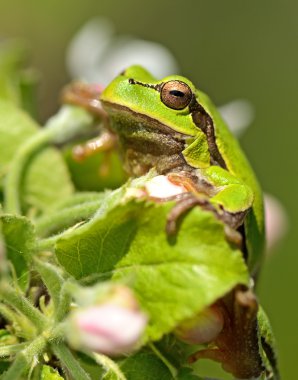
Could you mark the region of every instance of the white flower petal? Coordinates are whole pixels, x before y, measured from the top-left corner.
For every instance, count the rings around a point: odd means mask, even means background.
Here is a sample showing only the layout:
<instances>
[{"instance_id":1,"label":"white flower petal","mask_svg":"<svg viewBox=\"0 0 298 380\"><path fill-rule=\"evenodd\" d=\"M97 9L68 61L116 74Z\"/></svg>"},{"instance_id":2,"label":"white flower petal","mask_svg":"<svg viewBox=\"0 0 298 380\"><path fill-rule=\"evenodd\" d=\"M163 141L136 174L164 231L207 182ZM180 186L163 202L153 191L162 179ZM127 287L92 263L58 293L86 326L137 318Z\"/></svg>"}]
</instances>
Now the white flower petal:
<instances>
[{"instance_id":1,"label":"white flower petal","mask_svg":"<svg viewBox=\"0 0 298 380\"><path fill-rule=\"evenodd\" d=\"M112 44L110 45L106 55L103 59L101 66L100 74L101 78L97 77L103 82L108 83L113 78L126 68L132 65L138 64L143 66L158 78L162 78L168 75L178 72L178 67L173 56L168 49L157 43L122 36L114 39Z\"/></svg>"},{"instance_id":2,"label":"white flower petal","mask_svg":"<svg viewBox=\"0 0 298 380\"><path fill-rule=\"evenodd\" d=\"M171 182L167 177L168 176L160 175L153 178L147 182L145 186L147 193L150 197L161 198L166 198L177 195L181 194L187 191L185 187L182 185L177 185Z\"/></svg>"},{"instance_id":3,"label":"white flower petal","mask_svg":"<svg viewBox=\"0 0 298 380\"><path fill-rule=\"evenodd\" d=\"M120 36L114 37L114 29L110 22L104 19L97 18L90 21L75 35L69 46L66 59L68 69L72 77L83 79L89 82L107 84L124 69L130 65L139 64L145 67L154 75L159 78L178 72L178 67L175 59L168 49L157 43L143 40L128 36Z\"/></svg>"},{"instance_id":4,"label":"white flower petal","mask_svg":"<svg viewBox=\"0 0 298 380\"><path fill-rule=\"evenodd\" d=\"M265 220L266 224L267 246L267 250L269 251L276 246L286 233L288 229L288 218L285 210L283 206L278 199L269 194L265 194Z\"/></svg>"},{"instance_id":5,"label":"white flower petal","mask_svg":"<svg viewBox=\"0 0 298 380\"><path fill-rule=\"evenodd\" d=\"M69 45L66 56L66 64L70 75L74 78L79 78L92 81L93 72L96 68L100 68L100 61L105 55L107 48L111 42L114 32L113 26L107 19L96 18L87 22L75 35Z\"/></svg>"},{"instance_id":6,"label":"white flower petal","mask_svg":"<svg viewBox=\"0 0 298 380\"><path fill-rule=\"evenodd\" d=\"M253 106L248 100L239 99L230 102L220 107L218 107L219 111L231 130L236 136L240 136L249 125L253 122L255 115L255 110Z\"/></svg>"}]
</instances>

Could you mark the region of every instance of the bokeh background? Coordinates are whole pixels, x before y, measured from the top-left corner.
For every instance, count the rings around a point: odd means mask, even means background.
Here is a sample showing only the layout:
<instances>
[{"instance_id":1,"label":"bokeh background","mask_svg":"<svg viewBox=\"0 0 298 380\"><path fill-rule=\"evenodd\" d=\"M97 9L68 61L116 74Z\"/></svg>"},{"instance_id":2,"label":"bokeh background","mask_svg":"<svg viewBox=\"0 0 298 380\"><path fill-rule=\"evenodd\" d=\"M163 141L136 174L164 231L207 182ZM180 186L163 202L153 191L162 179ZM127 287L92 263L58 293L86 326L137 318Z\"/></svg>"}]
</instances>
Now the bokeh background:
<instances>
[{"instance_id":1,"label":"bokeh background","mask_svg":"<svg viewBox=\"0 0 298 380\"><path fill-rule=\"evenodd\" d=\"M96 16L105 17L112 22L119 34L127 34L163 44L173 53L180 67L180 73L192 79L196 85L207 92L218 105L240 98L248 99L256 109L256 117L249 129L242 135L241 142L259 178L264 190L278 197L287 211L289 222L289 230L283 241L268 258L261 275L258 289L260 298L271 319L278 343L282 375L285 380L297 379L298 303L298 276L297 229L298 209L297 205L298 175L297 163L298 137L297 105L298 97L298 2L291 0L253 0L247 1L231 0L219 1L188 0L180 1L174 0L128 1L96 0L0 0L0 38L23 37L31 48L31 63L39 70L41 81L39 96L39 117L42 122L57 110L60 89L69 79L65 64L65 51L72 37L87 21Z\"/></svg>"}]
</instances>

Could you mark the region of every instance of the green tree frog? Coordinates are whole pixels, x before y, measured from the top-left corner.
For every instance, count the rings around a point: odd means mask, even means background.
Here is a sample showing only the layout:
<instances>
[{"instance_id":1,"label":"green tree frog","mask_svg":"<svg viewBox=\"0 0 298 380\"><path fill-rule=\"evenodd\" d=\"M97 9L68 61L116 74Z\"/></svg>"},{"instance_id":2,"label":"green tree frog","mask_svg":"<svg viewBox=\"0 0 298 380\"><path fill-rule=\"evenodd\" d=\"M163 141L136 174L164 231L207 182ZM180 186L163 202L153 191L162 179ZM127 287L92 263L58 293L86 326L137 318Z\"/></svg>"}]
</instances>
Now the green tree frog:
<instances>
[{"instance_id":1,"label":"green tree frog","mask_svg":"<svg viewBox=\"0 0 298 380\"><path fill-rule=\"evenodd\" d=\"M157 80L146 70L139 66L131 66L120 74L103 90L87 85L78 84L67 89L64 95L65 102L78 104L87 108L98 115L106 126L106 132L102 134L102 139L90 142L79 148L79 155L84 156L95 150L110 149L115 141L115 133L118 137L125 169L132 176L141 176L154 168L159 175L167 175L173 182L181 184L189 189L188 195L178 200L169 218L168 233L175 231L175 218L189 208L198 205L214 213L228 228L228 235L236 243L237 235L241 235L240 245L252 277L256 276L263 256L264 244L264 229L263 198L257 179L238 142L231 133L215 107L206 94L199 90L186 78L176 75ZM232 329L230 334L224 333L217 341L219 347L235 347L235 351L231 348L229 355L215 350L201 351L197 357L207 357L224 362L228 369L239 377L248 375L252 377L261 373L263 368L258 341L262 338L268 347L271 347L264 337L256 336L258 304L251 290L237 289L231 296L234 301L225 300L225 309L230 308L229 314L238 321L235 326L241 326L241 330ZM249 358L247 367L243 364L241 351ZM232 369L238 356L238 368ZM273 354L269 361L274 362ZM226 327L232 322L225 322Z\"/></svg>"},{"instance_id":2,"label":"green tree frog","mask_svg":"<svg viewBox=\"0 0 298 380\"><path fill-rule=\"evenodd\" d=\"M254 173L237 141L227 127L221 116L206 94L197 89L188 79L176 75L157 80L141 66L131 66L117 77L102 91L96 87L77 85L65 93L66 102L78 103L87 107L99 115L104 121L119 137L126 171L133 176L141 176L154 167L158 174L167 174L174 181L182 183L189 187L194 196L184 200L179 207L182 211L196 204L212 211L232 229L240 232L242 236L242 250L252 275L256 274L262 259L264 248L264 222L262 193ZM110 135L104 132L100 140L93 141L78 149L78 154L85 155L102 148L110 149L116 137L106 138Z\"/></svg>"}]
</instances>

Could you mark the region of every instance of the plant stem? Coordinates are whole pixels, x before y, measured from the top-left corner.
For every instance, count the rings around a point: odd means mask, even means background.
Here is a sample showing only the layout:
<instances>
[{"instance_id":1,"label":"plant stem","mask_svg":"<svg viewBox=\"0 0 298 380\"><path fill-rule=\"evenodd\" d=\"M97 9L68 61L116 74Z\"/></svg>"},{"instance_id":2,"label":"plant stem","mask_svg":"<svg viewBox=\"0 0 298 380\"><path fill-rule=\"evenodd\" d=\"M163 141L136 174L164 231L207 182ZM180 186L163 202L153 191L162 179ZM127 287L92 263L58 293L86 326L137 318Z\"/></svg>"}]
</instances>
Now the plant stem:
<instances>
[{"instance_id":1,"label":"plant stem","mask_svg":"<svg viewBox=\"0 0 298 380\"><path fill-rule=\"evenodd\" d=\"M0 303L0 315L2 315L6 320L7 321L19 327L17 336L24 338L27 340L29 340L36 336L35 335L36 331L35 328L30 321L22 315L18 313L14 310L8 306Z\"/></svg>"},{"instance_id":2,"label":"plant stem","mask_svg":"<svg viewBox=\"0 0 298 380\"><path fill-rule=\"evenodd\" d=\"M2 380L16 380L20 379L22 374L27 371L33 361L34 357L39 356L45 348L47 344L46 339L41 335L35 339L28 347L18 353L13 363L9 368L7 372L2 375Z\"/></svg>"},{"instance_id":3,"label":"plant stem","mask_svg":"<svg viewBox=\"0 0 298 380\"><path fill-rule=\"evenodd\" d=\"M6 305L0 303L0 315L1 315L8 321L16 324L17 326L19 323L19 317L16 313L16 312Z\"/></svg>"},{"instance_id":4,"label":"plant stem","mask_svg":"<svg viewBox=\"0 0 298 380\"><path fill-rule=\"evenodd\" d=\"M29 345L27 344L29 343L18 343L20 344L16 344L3 346L0 347L0 358L10 356L17 353L22 350Z\"/></svg>"},{"instance_id":5,"label":"plant stem","mask_svg":"<svg viewBox=\"0 0 298 380\"><path fill-rule=\"evenodd\" d=\"M96 201L88 202L78 205L62 210L57 210L57 212L41 218L36 222L36 231L38 235L44 236L49 234L66 228L71 226L92 216L96 211L99 207L100 204L98 200Z\"/></svg>"},{"instance_id":6,"label":"plant stem","mask_svg":"<svg viewBox=\"0 0 298 380\"><path fill-rule=\"evenodd\" d=\"M93 123L93 119L85 110L72 106L64 106L57 114L48 121L45 127L35 134L28 140L24 144L17 152L12 162L10 171L7 176L4 188L5 212L10 213L21 213L20 189L23 176L30 159L43 147L51 143L64 143L76 135L80 132L88 130Z\"/></svg>"},{"instance_id":7,"label":"plant stem","mask_svg":"<svg viewBox=\"0 0 298 380\"><path fill-rule=\"evenodd\" d=\"M53 352L58 358L61 362L65 368L71 375L73 379L78 380L91 380L90 376L85 371L80 365L78 361L64 343L52 343L51 348Z\"/></svg>"},{"instance_id":8,"label":"plant stem","mask_svg":"<svg viewBox=\"0 0 298 380\"><path fill-rule=\"evenodd\" d=\"M72 297L67 287L67 283L64 283L64 285L61 290L60 293L60 295L58 307L56 310L55 317L54 317L57 322L60 322L64 317L68 311L69 311L72 298Z\"/></svg>"},{"instance_id":9,"label":"plant stem","mask_svg":"<svg viewBox=\"0 0 298 380\"><path fill-rule=\"evenodd\" d=\"M4 208L7 213L21 213L20 196L20 189L22 177L28 162L31 157L42 147L46 144L49 139L48 130L44 129L32 137L17 151L12 163L10 172L7 175L4 189L5 197L5 208Z\"/></svg>"},{"instance_id":10,"label":"plant stem","mask_svg":"<svg viewBox=\"0 0 298 380\"><path fill-rule=\"evenodd\" d=\"M155 354L167 367L171 373L174 379L175 378L176 378L178 372L176 368L169 362L167 358L165 358L163 354L157 349L153 343L149 343L149 346L151 349Z\"/></svg>"},{"instance_id":11,"label":"plant stem","mask_svg":"<svg viewBox=\"0 0 298 380\"><path fill-rule=\"evenodd\" d=\"M91 356L95 361L103 367L106 371L110 371L114 373L116 375L117 379L118 380L127 380L125 376L116 363L111 359L107 356L102 354L94 353L91 354L87 353L87 355Z\"/></svg>"},{"instance_id":12,"label":"plant stem","mask_svg":"<svg viewBox=\"0 0 298 380\"><path fill-rule=\"evenodd\" d=\"M59 233L48 238L42 239L38 241L37 242L37 250L40 251L45 251L50 250L48 251L53 251L57 240L63 236L63 233Z\"/></svg>"},{"instance_id":13,"label":"plant stem","mask_svg":"<svg viewBox=\"0 0 298 380\"><path fill-rule=\"evenodd\" d=\"M51 264L35 258L33 260L35 268L40 275L45 285L53 303L55 310L59 309L60 294L62 286L64 280L57 267Z\"/></svg>"},{"instance_id":14,"label":"plant stem","mask_svg":"<svg viewBox=\"0 0 298 380\"><path fill-rule=\"evenodd\" d=\"M0 221L0 278L2 278L7 277L9 272L8 269L8 265L6 255L6 249L2 233L2 224ZM2 213L3 212L1 204L0 205L0 217Z\"/></svg>"},{"instance_id":15,"label":"plant stem","mask_svg":"<svg viewBox=\"0 0 298 380\"><path fill-rule=\"evenodd\" d=\"M21 313L29 319L36 328L40 331L44 330L47 326L48 322L45 316L26 299L22 294L18 293L6 282L2 281L0 284L0 300L2 300L6 303L18 310Z\"/></svg>"},{"instance_id":16,"label":"plant stem","mask_svg":"<svg viewBox=\"0 0 298 380\"><path fill-rule=\"evenodd\" d=\"M79 205L86 202L93 202L97 201L99 202L111 192L111 190L106 190L102 192L81 192L75 193L70 197L66 199L59 201L53 205L53 212Z\"/></svg>"}]
</instances>

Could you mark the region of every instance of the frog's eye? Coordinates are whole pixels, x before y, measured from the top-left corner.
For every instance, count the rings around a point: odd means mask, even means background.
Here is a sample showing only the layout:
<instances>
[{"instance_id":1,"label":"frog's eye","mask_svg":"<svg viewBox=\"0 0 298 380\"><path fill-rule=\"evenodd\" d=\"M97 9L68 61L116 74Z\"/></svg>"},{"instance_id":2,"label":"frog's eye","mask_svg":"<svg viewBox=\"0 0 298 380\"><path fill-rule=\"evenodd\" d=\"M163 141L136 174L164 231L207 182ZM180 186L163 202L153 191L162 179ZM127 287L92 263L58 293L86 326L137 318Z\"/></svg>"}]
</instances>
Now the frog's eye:
<instances>
[{"instance_id":1,"label":"frog's eye","mask_svg":"<svg viewBox=\"0 0 298 380\"><path fill-rule=\"evenodd\" d=\"M180 110L188 106L192 99L192 92L189 86L185 83L181 81L176 80L172 80L167 82L162 85L160 92L161 101L168 107L176 110Z\"/></svg>"}]
</instances>

